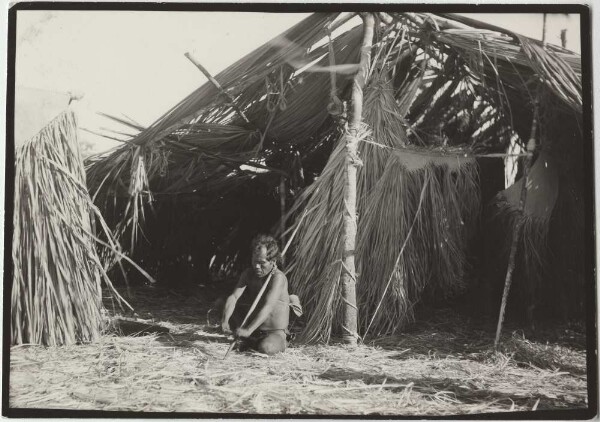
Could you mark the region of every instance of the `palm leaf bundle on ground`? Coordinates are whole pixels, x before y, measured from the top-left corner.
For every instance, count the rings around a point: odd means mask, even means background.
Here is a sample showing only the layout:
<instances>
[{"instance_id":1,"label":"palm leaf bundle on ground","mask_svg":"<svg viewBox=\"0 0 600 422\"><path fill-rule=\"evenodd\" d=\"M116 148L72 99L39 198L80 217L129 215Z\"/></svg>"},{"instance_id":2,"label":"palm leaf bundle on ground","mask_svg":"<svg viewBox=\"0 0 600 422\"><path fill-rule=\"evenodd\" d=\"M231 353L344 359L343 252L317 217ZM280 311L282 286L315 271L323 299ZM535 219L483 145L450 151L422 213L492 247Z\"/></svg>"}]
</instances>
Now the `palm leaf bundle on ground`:
<instances>
[{"instance_id":1,"label":"palm leaf bundle on ground","mask_svg":"<svg viewBox=\"0 0 600 422\"><path fill-rule=\"evenodd\" d=\"M13 344L31 343L49 345L59 345L93 341L99 337L103 322L101 312L102 302L101 281L112 287L97 252L94 230L91 219L100 214L89 198L85 184L85 176L77 139L77 126L74 114L70 111L65 111L57 117L16 151L14 212L13 259L13 275L11 297L11 335Z\"/></svg>"}]
</instances>

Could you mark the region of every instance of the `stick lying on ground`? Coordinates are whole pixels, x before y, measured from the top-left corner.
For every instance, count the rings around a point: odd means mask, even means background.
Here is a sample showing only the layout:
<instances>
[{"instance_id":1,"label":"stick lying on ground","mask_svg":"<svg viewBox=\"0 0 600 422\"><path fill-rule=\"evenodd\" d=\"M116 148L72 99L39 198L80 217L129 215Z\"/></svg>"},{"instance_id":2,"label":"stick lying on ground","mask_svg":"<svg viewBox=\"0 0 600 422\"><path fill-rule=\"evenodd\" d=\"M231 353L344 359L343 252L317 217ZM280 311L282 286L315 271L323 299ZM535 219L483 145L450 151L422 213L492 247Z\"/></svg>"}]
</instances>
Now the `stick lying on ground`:
<instances>
[{"instance_id":1,"label":"stick lying on ground","mask_svg":"<svg viewBox=\"0 0 600 422\"><path fill-rule=\"evenodd\" d=\"M261 288L252 304L243 321L239 328L244 328L247 321L257 305L268 285L272 277L275 267L269 274L265 282ZM295 236L304 218L308 214L309 210L305 210L298 223L294 231L290 237L284 248L282 252L282 256L284 256L291 243ZM226 359L228 355L236 344L238 340L236 337L231 343L223 359Z\"/></svg>"}]
</instances>

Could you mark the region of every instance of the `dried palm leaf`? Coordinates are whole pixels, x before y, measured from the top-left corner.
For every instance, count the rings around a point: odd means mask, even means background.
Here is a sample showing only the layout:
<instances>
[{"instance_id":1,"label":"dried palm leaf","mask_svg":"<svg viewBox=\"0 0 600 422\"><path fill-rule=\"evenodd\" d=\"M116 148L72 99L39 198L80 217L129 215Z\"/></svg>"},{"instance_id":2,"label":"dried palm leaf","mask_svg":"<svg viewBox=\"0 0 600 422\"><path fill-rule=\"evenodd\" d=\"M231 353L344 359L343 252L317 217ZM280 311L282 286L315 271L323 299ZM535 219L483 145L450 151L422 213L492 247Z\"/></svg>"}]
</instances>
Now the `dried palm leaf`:
<instances>
[{"instance_id":1,"label":"dried palm leaf","mask_svg":"<svg viewBox=\"0 0 600 422\"><path fill-rule=\"evenodd\" d=\"M386 165L384 173L366 202L359 228L358 244L359 270L358 296L363 330L369 325L375 333L384 334L398 330L412 320L414 305L420 300L425 288L432 295L447 296L460 291L463 287L466 264L466 241L479 209L477 170L474 159L470 156L454 154L442 155L436 151L407 149L395 152Z\"/></svg>"},{"instance_id":2,"label":"dried palm leaf","mask_svg":"<svg viewBox=\"0 0 600 422\"><path fill-rule=\"evenodd\" d=\"M11 332L13 344L31 343L49 345L59 345L93 341L98 338L103 323L101 311L102 304L101 280L112 290L112 285L96 249L96 238L93 232L92 218L101 216L93 205L85 187L85 175L77 139L77 124L72 111L65 111L16 151L14 213L14 229L12 250L13 266L13 281L11 293ZM121 256L114 243L108 246ZM117 292L113 288L113 293L121 300Z\"/></svg>"}]
</instances>

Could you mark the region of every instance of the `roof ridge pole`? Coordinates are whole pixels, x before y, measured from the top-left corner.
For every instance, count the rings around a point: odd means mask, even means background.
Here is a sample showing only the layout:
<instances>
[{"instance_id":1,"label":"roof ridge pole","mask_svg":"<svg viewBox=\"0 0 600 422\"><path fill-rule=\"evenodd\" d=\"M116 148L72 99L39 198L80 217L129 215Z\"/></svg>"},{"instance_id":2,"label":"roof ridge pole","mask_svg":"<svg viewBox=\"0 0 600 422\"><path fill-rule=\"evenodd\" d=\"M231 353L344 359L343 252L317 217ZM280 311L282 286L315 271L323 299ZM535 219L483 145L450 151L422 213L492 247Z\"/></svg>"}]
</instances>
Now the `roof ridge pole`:
<instances>
[{"instance_id":1,"label":"roof ridge pole","mask_svg":"<svg viewBox=\"0 0 600 422\"><path fill-rule=\"evenodd\" d=\"M343 246L342 269L340 280L343 305L343 342L352 346L357 346L358 334L357 330L358 310L356 303L355 247L356 243L357 225L356 203L357 195L357 168L361 163L358 153L358 134L362 121L363 95L363 89L366 83L370 61L374 32L374 17L372 13L365 13L361 15L363 22L363 37L361 47L359 70L355 75L353 80L351 101L352 107L348 130L346 137L346 151L344 178L344 208L342 235Z\"/></svg>"}]
</instances>

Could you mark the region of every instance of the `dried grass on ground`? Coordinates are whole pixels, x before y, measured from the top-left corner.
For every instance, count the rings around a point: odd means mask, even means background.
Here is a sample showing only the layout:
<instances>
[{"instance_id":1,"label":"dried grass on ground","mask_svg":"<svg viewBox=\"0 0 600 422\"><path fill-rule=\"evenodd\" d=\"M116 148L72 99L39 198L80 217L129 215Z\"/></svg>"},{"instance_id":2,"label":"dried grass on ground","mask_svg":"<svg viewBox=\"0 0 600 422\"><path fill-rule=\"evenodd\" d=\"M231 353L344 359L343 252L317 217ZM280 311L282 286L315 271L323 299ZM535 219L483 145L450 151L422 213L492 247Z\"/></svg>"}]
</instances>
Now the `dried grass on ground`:
<instances>
[{"instance_id":1,"label":"dried grass on ground","mask_svg":"<svg viewBox=\"0 0 600 422\"><path fill-rule=\"evenodd\" d=\"M438 314L435 319L416 324L404 335L379 339L353 349L340 345L293 346L284 354L269 358L249 354L231 353L227 360L221 360L230 342L207 322L208 305L195 295L145 291L137 293L131 301L139 314L136 318L170 329L168 333L133 336L106 334L95 344L61 347L19 346L11 348L10 407L23 408L97 409L104 410L250 413L269 414L346 414L441 415L555 409L585 408L587 393L585 358L581 334L562 331L559 340L550 344L528 340L516 333L507 335L502 353L494 353L491 348L493 332L460 320L452 313Z\"/></svg>"}]
</instances>

